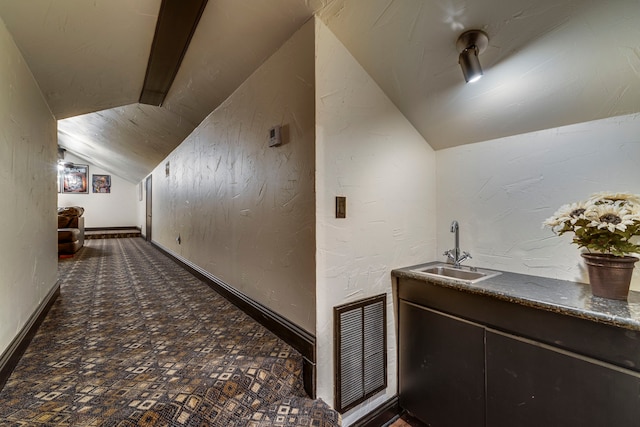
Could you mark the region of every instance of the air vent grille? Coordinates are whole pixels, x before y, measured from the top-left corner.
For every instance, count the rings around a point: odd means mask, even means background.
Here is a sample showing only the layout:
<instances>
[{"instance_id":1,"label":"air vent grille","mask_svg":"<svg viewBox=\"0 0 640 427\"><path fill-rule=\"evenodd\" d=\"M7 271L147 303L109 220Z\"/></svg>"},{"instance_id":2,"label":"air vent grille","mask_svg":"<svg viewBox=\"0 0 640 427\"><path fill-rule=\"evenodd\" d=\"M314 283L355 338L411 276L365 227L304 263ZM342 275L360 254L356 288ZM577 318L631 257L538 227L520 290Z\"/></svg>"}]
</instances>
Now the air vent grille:
<instances>
[{"instance_id":1,"label":"air vent grille","mask_svg":"<svg viewBox=\"0 0 640 427\"><path fill-rule=\"evenodd\" d=\"M342 413L355 406L374 394L386 388L386 296L385 294L339 306L334 308L335 338L334 346L336 375L335 406L338 411Z\"/></svg>"}]
</instances>

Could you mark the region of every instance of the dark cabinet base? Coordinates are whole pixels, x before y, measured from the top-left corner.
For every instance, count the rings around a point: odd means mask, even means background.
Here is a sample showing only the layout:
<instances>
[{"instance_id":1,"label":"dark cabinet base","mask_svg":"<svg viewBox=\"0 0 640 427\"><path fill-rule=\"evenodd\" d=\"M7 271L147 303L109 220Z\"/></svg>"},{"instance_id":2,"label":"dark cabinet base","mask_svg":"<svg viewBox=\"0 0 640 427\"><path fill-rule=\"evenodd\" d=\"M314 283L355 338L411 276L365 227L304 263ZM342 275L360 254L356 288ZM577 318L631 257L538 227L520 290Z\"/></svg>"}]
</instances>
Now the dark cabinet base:
<instances>
[{"instance_id":1,"label":"dark cabinet base","mask_svg":"<svg viewBox=\"0 0 640 427\"><path fill-rule=\"evenodd\" d=\"M487 427L509 427L570 426L591 427L614 426L619 427L640 425L640 379L638 374L607 365L537 343L487 331L486 338L487 384Z\"/></svg>"},{"instance_id":2,"label":"dark cabinet base","mask_svg":"<svg viewBox=\"0 0 640 427\"><path fill-rule=\"evenodd\" d=\"M471 295L410 279L401 279L398 284L399 306L398 346L400 406L428 425L434 427L541 427L636 427L640 426L640 343L636 332L508 303L477 295Z\"/></svg>"},{"instance_id":3,"label":"dark cabinet base","mask_svg":"<svg viewBox=\"0 0 640 427\"><path fill-rule=\"evenodd\" d=\"M400 378L400 406L416 417L434 427L480 426L484 424L485 399L484 390L484 329L477 325L455 319L401 300L399 311L401 318L399 334Z\"/></svg>"}]
</instances>

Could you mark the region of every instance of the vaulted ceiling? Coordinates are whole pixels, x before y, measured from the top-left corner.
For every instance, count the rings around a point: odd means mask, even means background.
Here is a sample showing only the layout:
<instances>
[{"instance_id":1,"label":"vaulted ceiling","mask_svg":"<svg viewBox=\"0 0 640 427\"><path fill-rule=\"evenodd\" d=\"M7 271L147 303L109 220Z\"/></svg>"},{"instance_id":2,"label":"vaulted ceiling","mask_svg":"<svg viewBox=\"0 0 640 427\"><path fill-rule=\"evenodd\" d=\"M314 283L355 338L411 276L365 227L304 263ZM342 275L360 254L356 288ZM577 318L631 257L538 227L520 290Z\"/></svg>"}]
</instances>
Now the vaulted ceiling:
<instances>
[{"instance_id":1,"label":"vaulted ceiling","mask_svg":"<svg viewBox=\"0 0 640 427\"><path fill-rule=\"evenodd\" d=\"M636 0L425 0L209 0L175 80L161 108L138 103L155 30L161 0L28 0L0 0L0 15L21 50L59 124L59 144L80 157L135 183L142 179L306 21L316 13L338 37L435 150L448 147L640 111L640 2ZM465 29L480 28L489 34L489 48L479 57L486 74L478 83L465 84L457 60L456 39Z\"/></svg>"}]
</instances>

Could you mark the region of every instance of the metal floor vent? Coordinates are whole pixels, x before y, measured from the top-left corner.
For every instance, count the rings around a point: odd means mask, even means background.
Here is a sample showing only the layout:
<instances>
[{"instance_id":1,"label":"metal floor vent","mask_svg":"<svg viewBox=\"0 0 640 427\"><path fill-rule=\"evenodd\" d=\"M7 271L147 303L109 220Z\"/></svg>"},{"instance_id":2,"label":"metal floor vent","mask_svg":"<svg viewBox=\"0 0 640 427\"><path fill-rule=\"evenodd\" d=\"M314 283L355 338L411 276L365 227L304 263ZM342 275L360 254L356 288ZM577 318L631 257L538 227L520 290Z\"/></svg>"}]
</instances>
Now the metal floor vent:
<instances>
[{"instance_id":1,"label":"metal floor vent","mask_svg":"<svg viewBox=\"0 0 640 427\"><path fill-rule=\"evenodd\" d=\"M386 359L386 294L380 295L340 306L334 307L334 347L336 379L335 384L335 407L338 412L343 413L362 402L371 396L386 388L387 384Z\"/></svg>"}]
</instances>

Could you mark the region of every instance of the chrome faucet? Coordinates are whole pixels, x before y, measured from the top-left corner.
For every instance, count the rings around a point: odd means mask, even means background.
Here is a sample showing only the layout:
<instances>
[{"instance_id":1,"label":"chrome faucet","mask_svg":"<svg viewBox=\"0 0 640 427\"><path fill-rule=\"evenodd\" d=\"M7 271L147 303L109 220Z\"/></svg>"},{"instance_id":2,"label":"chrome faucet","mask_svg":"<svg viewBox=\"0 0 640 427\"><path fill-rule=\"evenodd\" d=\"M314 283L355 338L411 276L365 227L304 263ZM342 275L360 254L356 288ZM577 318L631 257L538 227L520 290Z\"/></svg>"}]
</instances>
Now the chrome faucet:
<instances>
[{"instance_id":1,"label":"chrome faucet","mask_svg":"<svg viewBox=\"0 0 640 427\"><path fill-rule=\"evenodd\" d=\"M454 249L447 250L444 254L448 259L448 261L453 263L454 267L459 268L463 262L467 259L472 259L471 255L467 251L461 253L459 245L459 224L455 219L451 224L450 232L455 233L455 245Z\"/></svg>"}]
</instances>

